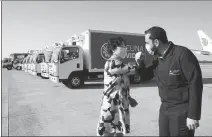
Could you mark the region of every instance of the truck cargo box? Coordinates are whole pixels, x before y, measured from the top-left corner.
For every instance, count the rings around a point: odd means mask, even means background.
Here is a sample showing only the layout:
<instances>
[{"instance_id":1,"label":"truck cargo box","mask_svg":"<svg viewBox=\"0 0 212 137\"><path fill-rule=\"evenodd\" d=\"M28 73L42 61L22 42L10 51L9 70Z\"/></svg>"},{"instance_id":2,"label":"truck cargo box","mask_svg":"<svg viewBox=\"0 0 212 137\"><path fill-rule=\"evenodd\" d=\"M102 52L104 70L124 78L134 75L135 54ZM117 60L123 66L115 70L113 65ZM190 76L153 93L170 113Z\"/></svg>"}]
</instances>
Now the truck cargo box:
<instances>
[{"instance_id":1,"label":"truck cargo box","mask_svg":"<svg viewBox=\"0 0 212 137\"><path fill-rule=\"evenodd\" d=\"M125 59L124 58L124 63L127 63L133 61L134 63L135 59L134 58L136 53L140 51L144 52L145 40L145 38L143 34L137 34L121 32L102 31L98 30L87 30L80 35L76 44L82 47L84 52L84 69L88 69L90 73L91 72L103 72L104 65L107 59L111 58L110 57L107 52L105 48L107 40L114 37L121 37L126 41L127 51L127 55Z\"/></svg>"}]
</instances>

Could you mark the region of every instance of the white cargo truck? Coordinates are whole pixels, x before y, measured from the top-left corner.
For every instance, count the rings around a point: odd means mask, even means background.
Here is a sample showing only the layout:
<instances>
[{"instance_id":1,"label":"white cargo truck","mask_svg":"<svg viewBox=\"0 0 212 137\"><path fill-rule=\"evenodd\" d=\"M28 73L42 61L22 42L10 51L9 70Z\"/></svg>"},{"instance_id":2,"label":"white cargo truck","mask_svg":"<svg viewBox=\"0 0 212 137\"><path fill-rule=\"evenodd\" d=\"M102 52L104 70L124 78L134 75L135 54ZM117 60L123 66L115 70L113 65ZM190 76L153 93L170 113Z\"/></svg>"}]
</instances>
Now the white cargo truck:
<instances>
[{"instance_id":1,"label":"white cargo truck","mask_svg":"<svg viewBox=\"0 0 212 137\"><path fill-rule=\"evenodd\" d=\"M47 46L43 52L44 54L44 62L41 63L41 77L44 78L49 78L49 66L51 59L53 51L53 46Z\"/></svg>"},{"instance_id":2,"label":"white cargo truck","mask_svg":"<svg viewBox=\"0 0 212 137\"><path fill-rule=\"evenodd\" d=\"M25 57L29 54L27 53L13 53L11 54L10 55L11 59L12 57L12 62L13 68L18 69L16 70L21 70L22 68L22 61L24 58Z\"/></svg>"},{"instance_id":3,"label":"white cargo truck","mask_svg":"<svg viewBox=\"0 0 212 137\"><path fill-rule=\"evenodd\" d=\"M145 40L144 35L140 34L127 33L119 32L104 31L96 30L87 30L79 35L77 38L72 38L70 41L69 46L66 44L59 49L56 57L55 57L54 61L51 65L50 79L55 82L67 81L67 85L71 88L75 88L79 87L83 85L85 81L99 80L103 80L104 65L107 59L111 58L110 57L105 49L105 46L108 39L121 36L126 42L127 50L127 55L125 59L124 58L124 63L135 62L134 58L136 53L140 51L144 52ZM142 80L141 75L137 74L130 76L131 83L138 83ZM150 79L154 76L151 77Z\"/></svg>"},{"instance_id":4,"label":"white cargo truck","mask_svg":"<svg viewBox=\"0 0 212 137\"><path fill-rule=\"evenodd\" d=\"M43 55L42 51L37 51L37 52L33 54L33 61L31 67L33 76L34 75L40 76L41 74L41 63L44 62L44 53Z\"/></svg>"},{"instance_id":5,"label":"white cargo truck","mask_svg":"<svg viewBox=\"0 0 212 137\"><path fill-rule=\"evenodd\" d=\"M9 70L13 69L12 68L12 58L4 58L2 62L2 66L3 68L7 68Z\"/></svg>"},{"instance_id":6,"label":"white cargo truck","mask_svg":"<svg viewBox=\"0 0 212 137\"><path fill-rule=\"evenodd\" d=\"M28 72L28 68L29 60L31 55L29 54L26 58L26 60L24 64L24 65L25 70L23 71Z\"/></svg>"},{"instance_id":7,"label":"white cargo truck","mask_svg":"<svg viewBox=\"0 0 212 137\"><path fill-rule=\"evenodd\" d=\"M25 67L26 59L28 57L25 57L22 62L22 71L25 71Z\"/></svg>"},{"instance_id":8,"label":"white cargo truck","mask_svg":"<svg viewBox=\"0 0 212 137\"><path fill-rule=\"evenodd\" d=\"M32 73L32 64L33 58L33 54L31 55L30 56L28 64L28 71L31 75Z\"/></svg>"},{"instance_id":9,"label":"white cargo truck","mask_svg":"<svg viewBox=\"0 0 212 137\"><path fill-rule=\"evenodd\" d=\"M61 49L63 45L63 43L61 42L59 43L55 43L55 45L53 47L53 51L51 60L49 64L49 77L51 81L52 79L52 81L57 83L59 82L59 78L58 80L55 76L58 76L58 71L54 71L57 70L58 70L58 59Z\"/></svg>"}]
</instances>

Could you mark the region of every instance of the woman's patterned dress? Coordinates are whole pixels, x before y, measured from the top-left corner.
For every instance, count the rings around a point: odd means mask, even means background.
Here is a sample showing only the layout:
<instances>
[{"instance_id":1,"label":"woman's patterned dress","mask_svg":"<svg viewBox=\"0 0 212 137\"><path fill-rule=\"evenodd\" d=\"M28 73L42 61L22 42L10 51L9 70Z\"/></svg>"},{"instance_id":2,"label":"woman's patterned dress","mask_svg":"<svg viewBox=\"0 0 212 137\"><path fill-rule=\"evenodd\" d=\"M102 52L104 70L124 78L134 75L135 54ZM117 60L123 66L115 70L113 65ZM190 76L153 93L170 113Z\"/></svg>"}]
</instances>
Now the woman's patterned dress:
<instances>
[{"instance_id":1,"label":"woman's patterned dress","mask_svg":"<svg viewBox=\"0 0 212 137\"><path fill-rule=\"evenodd\" d=\"M102 103L100 113L99 121L97 127L97 135L103 135L103 133L121 133L125 134L130 132L130 121L129 102L128 97L130 96L129 93L129 86L130 84L129 79L127 75L128 74L134 70L127 66L129 65L127 65L123 64L121 60L115 59L112 58L108 60L105 65L104 78L104 90L102 99Z\"/></svg>"}]
</instances>

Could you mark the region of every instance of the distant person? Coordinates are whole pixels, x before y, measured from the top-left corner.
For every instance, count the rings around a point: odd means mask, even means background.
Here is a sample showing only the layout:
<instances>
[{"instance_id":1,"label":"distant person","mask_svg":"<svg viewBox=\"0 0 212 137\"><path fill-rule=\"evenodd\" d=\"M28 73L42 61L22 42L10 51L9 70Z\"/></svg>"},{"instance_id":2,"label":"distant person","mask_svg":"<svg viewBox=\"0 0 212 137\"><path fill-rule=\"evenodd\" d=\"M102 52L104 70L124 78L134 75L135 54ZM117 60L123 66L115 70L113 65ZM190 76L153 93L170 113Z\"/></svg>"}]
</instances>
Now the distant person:
<instances>
[{"instance_id":1,"label":"distant person","mask_svg":"<svg viewBox=\"0 0 212 137\"><path fill-rule=\"evenodd\" d=\"M197 59L195 56L188 48L174 44L167 39L166 31L162 28L155 26L145 31L145 35L146 49L151 55L158 56L157 60L152 61L152 64L155 68L155 78L156 78L159 91L159 95L162 103L160 108L159 117L159 136L194 136L194 132L197 127L199 127L199 121L201 117L202 92L203 88L202 77L202 73ZM142 53L137 53L135 58L138 62Z\"/></svg>"},{"instance_id":2,"label":"distant person","mask_svg":"<svg viewBox=\"0 0 212 137\"><path fill-rule=\"evenodd\" d=\"M124 40L120 37L116 38L112 38L108 40L107 45L107 52L112 56L106 61L104 69L104 88L101 107L99 120L97 128L97 135L100 136L122 136L130 132L130 118L129 106L130 104L133 108L137 105L136 101L130 97L129 88L130 84L129 79L127 75L134 74L135 70L134 66L129 63L128 65L124 64L123 65L122 59L126 57L127 51L126 46Z\"/></svg>"}]
</instances>

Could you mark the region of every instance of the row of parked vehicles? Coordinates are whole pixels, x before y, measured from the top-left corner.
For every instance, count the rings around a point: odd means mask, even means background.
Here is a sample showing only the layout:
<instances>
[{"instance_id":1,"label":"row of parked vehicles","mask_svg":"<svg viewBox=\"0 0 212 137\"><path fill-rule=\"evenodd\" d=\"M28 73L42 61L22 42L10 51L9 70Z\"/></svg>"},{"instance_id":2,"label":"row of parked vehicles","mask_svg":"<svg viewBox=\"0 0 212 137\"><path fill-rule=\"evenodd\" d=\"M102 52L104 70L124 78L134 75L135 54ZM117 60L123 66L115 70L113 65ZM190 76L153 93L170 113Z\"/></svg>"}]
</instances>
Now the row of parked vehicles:
<instances>
[{"instance_id":1,"label":"row of parked vehicles","mask_svg":"<svg viewBox=\"0 0 212 137\"><path fill-rule=\"evenodd\" d=\"M30 54L28 53L11 53L9 58L4 58L2 61L2 68L7 68L8 70L12 70L12 68L19 70L23 69L22 68L22 63L24 58Z\"/></svg>"},{"instance_id":2,"label":"row of parked vehicles","mask_svg":"<svg viewBox=\"0 0 212 137\"><path fill-rule=\"evenodd\" d=\"M27 56L25 56L19 65L22 70L36 76L36 75L46 79L48 79L55 83L62 82L66 83L68 87L73 88L78 88L84 85L85 81L102 81L104 77L104 65L106 60L110 58L110 57L105 49L105 44L109 38L121 36L125 39L127 46L127 56L124 60L125 63L134 62L135 53L140 51L144 53L145 57L144 59L147 60L152 57L145 51L144 44L145 46L145 40L144 35L140 34L125 33L119 32L104 31L96 30L88 30L78 35L74 35L68 40L64 42L59 42L52 45L48 46L41 50L33 50L29 52ZM137 74L130 76L131 83L139 83L144 80L149 80L153 78L153 69L143 69L143 71Z\"/></svg>"}]
</instances>

